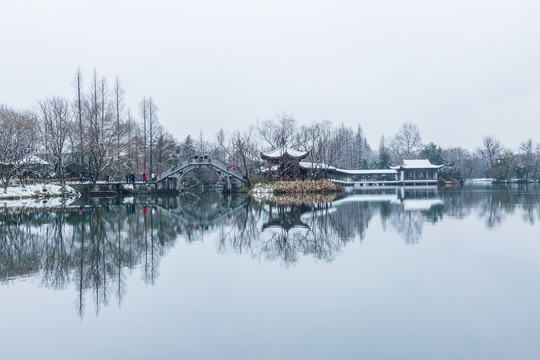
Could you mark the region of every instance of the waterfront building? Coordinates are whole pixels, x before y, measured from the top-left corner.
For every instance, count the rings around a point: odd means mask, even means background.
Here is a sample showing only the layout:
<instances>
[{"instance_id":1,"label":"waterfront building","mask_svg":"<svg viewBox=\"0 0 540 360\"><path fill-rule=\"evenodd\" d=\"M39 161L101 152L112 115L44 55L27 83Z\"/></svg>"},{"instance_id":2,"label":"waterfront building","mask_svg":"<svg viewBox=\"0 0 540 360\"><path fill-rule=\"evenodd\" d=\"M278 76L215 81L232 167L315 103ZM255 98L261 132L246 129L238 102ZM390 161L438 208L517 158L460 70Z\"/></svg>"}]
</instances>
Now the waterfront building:
<instances>
[{"instance_id":1,"label":"waterfront building","mask_svg":"<svg viewBox=\"0 0 540 360\"><path fill-rule=\"evenodd\" d=\"M423 182L430 183L436 183L438 178L438 173L439 169L441 169L443 165L437 165L431 164L430 160L424 159L418 160L404 160L400 165L396 166L391 166L390 168L397 171L399 178L400 183L406 184L411 183Z\"/></svg>"},{"instance_id":2,"label":"waterfront building","mask_svg":"<svg viewBox=\"0 0 540 360\"><path fill-rule=\"evenodd\" d=\"M288 180L326 178L340 185L352 185L356 184L363 185L432 185L437 184L439 171L443 165L434 165L428 159L404 160L398 166L392 166L388 169L342 169L319 162L311 162L303 160L309 155L309 151L303 152L282 147L269 152L261 153L261 157L268 163L267 174L269 180Z\"/></svg>"},{"instance_id":3,"label":"waterfront building","mask_svg":"<svg viewBox=\"0 0 540 360\"><path fill-rule=\"evenodd\" d=\"M300 166L300 161L309 155L309 151L301 151L285 148L287 147L283 147L267 152L260 152L262 159L267 161L268 167L268 180L293 180L302 178L302 170Z\"/></svg>"}]
</instances>

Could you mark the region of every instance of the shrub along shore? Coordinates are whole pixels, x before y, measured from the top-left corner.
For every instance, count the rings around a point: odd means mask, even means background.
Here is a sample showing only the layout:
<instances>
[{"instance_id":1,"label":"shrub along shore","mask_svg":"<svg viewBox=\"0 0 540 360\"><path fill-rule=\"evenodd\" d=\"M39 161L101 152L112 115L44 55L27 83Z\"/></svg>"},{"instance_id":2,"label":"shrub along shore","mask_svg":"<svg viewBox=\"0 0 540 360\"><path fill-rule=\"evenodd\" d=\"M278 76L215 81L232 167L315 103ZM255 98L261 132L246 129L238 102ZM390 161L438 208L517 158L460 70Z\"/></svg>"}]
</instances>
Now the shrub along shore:
<instances>
[{"instance_id":1,"label":"shrub along shore","mask_svg":"<svg viewBox=\"0 0 540 360\"><path fill-rule=\"evenodd\" d=\"M280 181L272 183L272 187L274 194L329 194L345 192L343 188L336 185L328 180L305 180L303 181Z\"/></svg>"}]
</instances>

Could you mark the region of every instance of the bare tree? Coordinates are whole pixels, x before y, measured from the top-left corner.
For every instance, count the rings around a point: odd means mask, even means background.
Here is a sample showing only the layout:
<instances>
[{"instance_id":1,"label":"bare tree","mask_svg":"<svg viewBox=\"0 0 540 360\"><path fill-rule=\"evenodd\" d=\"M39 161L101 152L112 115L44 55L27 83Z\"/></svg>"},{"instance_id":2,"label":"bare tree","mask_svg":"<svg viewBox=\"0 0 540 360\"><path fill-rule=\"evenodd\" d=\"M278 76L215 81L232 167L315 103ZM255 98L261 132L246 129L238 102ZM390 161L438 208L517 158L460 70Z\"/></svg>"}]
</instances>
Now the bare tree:
<instances>
[{"instance_id":1,"label":"bare tree","mask_svg":"<svg viewBox=\"0 0 540 360\"><path fill-rule=\"evenodd\" d=\"M455 147L443 150L443 157L446 161L446 164L445 168L454 171L450 175L455 177L459 179L465 179L470 178L474 169L474 162L472 156L469 151L463 148L459 147Z\"/></svg>"},{"instance_id":2,"label":"bare tree","mask_svg":"<svg viewBox=\"0 0 540 360\"><path fill-rule=\"evenodd\" d=\"M223 162L227 162L225 157L226 153L225 151L226 143L225 145L226 138L225 133L221 127L216 136L217 143L216 152L217 159Z\"/></svg>"},{"instance_id":3,"label":"bare tree","mask_svg":"<svg viewBox=\"0 0 540 360\"><path fill-rule=\"evenodd\" d=\"M124 91L117 76L116 76L113 92L114 109L116 122L116 128L115 130L118 134L117 138L117 160L120 161L120 151L118 151L121 147L120 140L121 142L121 124L123 123L124 103Z\"/></svg>"},{"instance_id":4,"label":"bare tree","mask_svg":"<svg viewBox=\"0 0 540 360\"><path fill-rule=\"evenodd\" d=\"M483 163L486 174L489 177L495 177L496 173L497 162L501 156L503 152L503 148L500 142L492 136L486 136L483 140L483 146L478 148L476 152L482 161Z\"/></svg>"},{"instance_id":5,"label":"bare tree","mask_svg":"<svg viewBox=\"0 0 540 360\"><path fill-rule=\"evenodd\" d=\"M364 133L359 123L358 124L354 139L353 151L354 153L351 166L354 168L358 168L362 166L362 162L367 156L370 151L370 149L368 145L367 140L364 135Z\"/></svg>"},{"instance_id":6,"label":"bare tree","mask_svg":"<svg viewBox=\"0 0 540 360\"><path fill-rule=\"evenodd\" d=\"M95 178L98 179L110 168L118 154L123 150L125 144L120 143L120 148L117 147L118 143L117 138L121 136L120 132L117 128L112 105L105 79L98 81L96 71L94 75L86 109L86 116L88 124L85 140L91 156L93 164Z\"/></svg>"},{"instance_id":7,"label":"bare tree","mask_svg":"<svg viewBox=\"0 0 540 360\"><path fill-rule=\"evenodd\" d=\"M406 122L402 124L402 125L394 137L392 141L390 146L392 150L394 156L394 160L400 162L404 159L416 157L417 152L419 151L422 145L422 141L419 129L415 124Z\"/></svg>"},{"instance_id":8,"label":"bare tree","mask_svg":"<svg viewBox=\"0 0 540 360\"><path fill-rule=\"evenodd\" d=\"M132 144L136 138L135 136L137 125L131 114L131 113L128 109L127 116L127 120L125 125L126 133L126 139L127 145L126 143L127 152L126 156L128 160L131 164L133 166L138 163L137 158L133 153L133 149Z\"/></svg>"},{"instance_id":9,"label":"bare tree","mask_svg":"<svg viewBox=\"0 0 540 360\"><path fill-rule=\"evenodd\" d=\"M259 152L253 134L253 129L251 126L248 131L243 133L238 132L231 138L229 146L223 146L222 149L227 155L228 159L235 169L241 173L246 181L248 187L251 187L251 177L253 176L259 162Z\"/></svg>"},{"instance_id":10,"label":"bare tree","mask_svg":"<svg viewBox=\"0 0 540 360\"><path fill-rule=\"evenodd\" d=\"M4 193L6 193L10 180L22 171L29 161L29 157L34 153L35 147L35 121L32 115L28 113L15 111L15 110L0 105L0 172Z\"/></svg>"},{"instance_id":11,"label":"bare tree","mask_svg":"<svg viewBox=\"0 0 540 360\"><path fill-rule=\"evenodd\" d=\"M296 126L296 120L290 115L283 113L274 120L269 119L261 123L262 124L257 123L258 136L264 141L271 150L273 150L284 147L294 147L298 145L295 140Z\"/></svg>"},{"instance_id":12,"label":"bare tree","mask_svg":"<svg viewBox=\"0 0 540 360\"><path fill-rule=\"evenodd\" d=\"M84 138L83 115L83 105L82 80L82 74L79 66L75 75L74 84L76 90L76 97L74 105L75 111L77 118L77 123L78 135L79 141L78 148L80 159L80 165L83 166L84 162Z\"/></svg>"},{"instance_id":13,"label":"bare tree","mask_svg":"<svg viewBox=\"0 0 540 360\"><path fill-rule=\"evenodd\" d=\"M326 173L329 167L337 161L343 152L344 144L338 132L333 131L332 124L328 119L309 126L302 127L298 139L303 140L301 142L303 150L309 151L307 158L312 165L311 174L322 171L322 172Z\"/></svg>"},{"instance_id":14,"label":"bare tree","mask_svg":"<svg viewBox=\"0 0 540 360\"><path fill-rule=\"evenodd\" d=\"M341 153L336 159L336 166L346 168L352 168L354 165L355 146L355 139L354 132L351 128L347 127L342 123L338 128L333 131L337 140L342 144L342 149Z\"/></svg>"},{"instance_id":15,"label":"bare tree","mask_svg":"<svg viewBox=\"0 0 540 360\"><path fill-rule=\"evenodd\" d=\"M160 125L158 123L155 130L155 135L156 139L155 144L155 151L154 149L156 165L155 167L157 171L162 171L169 167L177 164L179 155L178 150L178 146L177 142L173 136Z\"/></svg>"},{"instance_id":16,"label":"bare tree","mask_svg":"<svg viewBox=\"0 0 540 360\"><path fill-rule=\"evenodd\" d=\"M532 139L529 139L521 143L520 148L522 153L519 160L519 166L522 173L521 175L525 180L529 180L529 178L536 179L536 165L537 159L534 145Z\"/></svg>"},{"instance_id":17,"label":"bare tree","mask_svg":"<svg viewBox=\"0 0 540 360\"><path fill-rule=\"evenodd\" d=\"M536 146L535 151L535 161L534 174L534 178L535 180L539 180L540 178L540 144L539 142Z\"/></svg>"},{"instance_id":18,"label":"bare tree","mask_svg":"<svg viewBox=\"0 0 540 360\"><path fill-rule=\"evenodd\" d=\"M143 168L145 172L147 169L147 143L148 145L147 138L148 128L147 124L148 120L148 113L147 102L146 97L144 97L139 106L140 110L140 113L142 121L142 138Z\"/></svg>"},{"instance_id":19,"label":"bare tree","mask_svg":"<svg viewBox=\"0 0 540 360\"><path fill-rule=\"evenodd\" d=\"M65 98L55 97L38 102L38 124L43 146L48 149L54 163L55 169L61 180L62 187L65 187L65 159L67 148L67 142L71 128L71 115L69 103Z\"/></svg>"},{"instance_id":20,"label":"bare tree","mask_svg":"<svg viewBox=\"0 0 540 360\"><path fill-rule=\"evenodd\" d=\"M158 121L157 114L158 109L153 100L152 97L148 97L147 104L148 117L149 139L148 137L150 149L149 156L149 173L152 174L154 170L153 165L154 154L153 151L156 139L155 130L158 125Z\"/></svg>"}]
</instances>

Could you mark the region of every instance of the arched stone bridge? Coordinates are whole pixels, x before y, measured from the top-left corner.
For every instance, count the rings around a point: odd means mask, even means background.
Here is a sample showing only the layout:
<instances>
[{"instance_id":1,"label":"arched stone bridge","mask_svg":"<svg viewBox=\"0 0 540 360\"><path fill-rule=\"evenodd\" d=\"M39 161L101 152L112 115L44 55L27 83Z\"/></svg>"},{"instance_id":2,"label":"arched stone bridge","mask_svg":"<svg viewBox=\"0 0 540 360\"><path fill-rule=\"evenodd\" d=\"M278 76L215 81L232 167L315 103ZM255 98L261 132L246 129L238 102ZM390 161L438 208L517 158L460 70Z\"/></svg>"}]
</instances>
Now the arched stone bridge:
<instances>
[{"instance_id":1,"label":"arched stone bridge","mask_svg":"<svg viewBox=\"0 0 540 360\"><path fill-rule=\"evenodd\" d=\"M185 176L193 170L201 168L211 169L216 172L219 177L225 191L233 189L237 189L245 186L246 182L243 176L240 172L230 169L224 164L219 161L212 159L195 159L191 160L188 160L176 166L174 166L160 174L153 183L156 191L165 191L178 190Z\"/></svg>"}]
</instances>

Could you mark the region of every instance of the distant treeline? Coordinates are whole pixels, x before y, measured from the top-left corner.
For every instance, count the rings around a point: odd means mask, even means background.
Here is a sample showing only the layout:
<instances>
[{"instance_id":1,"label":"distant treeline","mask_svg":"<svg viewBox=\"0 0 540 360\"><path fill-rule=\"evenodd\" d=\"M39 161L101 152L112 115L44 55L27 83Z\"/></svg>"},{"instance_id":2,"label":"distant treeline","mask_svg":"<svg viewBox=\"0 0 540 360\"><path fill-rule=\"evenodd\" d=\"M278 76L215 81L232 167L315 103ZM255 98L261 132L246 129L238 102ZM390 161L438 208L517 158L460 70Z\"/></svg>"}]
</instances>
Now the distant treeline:
<instances>
[{"instance_id":1,"label":"distant treeline","mask_svg":"<svg viewBox=\"0 0 540 360\"><path fill-rule=\"evenodd\" d=\"M191 155L203 154L218 159L242 172L248 181L260 175L265 165L259 152L284 147L297 150L310 151L306 161L349 169L387 168L406 159L425 158L436 164L444 164L441 176L447 179L465 179L475 177L486 177L504 181L514 179L537 182L540 178L540 144L525 140L517 151L506 148L493 136L486 136L476 150L470 151L460 147L443 148L431 142L423 142L419 127L412 123L404 123L393 136L387 139L383 136L375 149L369 145L360 125L355 128L334 124L327 120L300 126L292 116L284 113L275 118L257 122L246 130L227 134L222 128L209 140L200 135L197 140L191 134L179 141L158 122L158 108L151 96L143 98L135 114L125 107L123 89L117 77L111 87L104 78L99 78L95 70L88 84L83 84L83 76L78 69L74 79L74 92L71 98L55 97L39 100L31 110L16 110L0 104L0 174L5 188L12 178L77 177L81 173L99 180L108 176L113 180L124 179L126 173L158 173L186 159Z\"/></svg>"},{"instance_id":2,"label":"distant treeline","mask_svg":"<svg viewBox=\"0 0 540 360\"><path fill-rule=\"evenodd\" d=\"M523 142L517 152L505 147L494 136L486 136L473 152L461 147L444 148L432 142L423 142L419 127L412 123L403 123L394 135L387 139L383 136L375 149L370 146L360 125L354 128L343 125L334 125L327 120L299 126L293 117L284 113L275 118L257 123L244 132L236 132L226 140L225 132L220 129L214 142L205 142L201 140L200 148L234 166L248 178L255 176L267 165L261 159L259 150L273 150L281 147L310 152L305 161L320 163L345 169L386 169L390 166L399 164L405 159L429 159L433 164L444 165L439 175L445 180L463 180L473 178L490 178L500 181L518 180L523 181L540 181L540 144L536 144L530 139ZM180 145L182 155L198 147L189 135Z\"/></svg>"}]
</instances>

